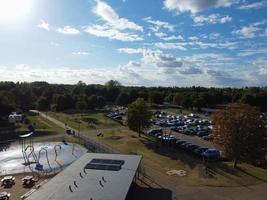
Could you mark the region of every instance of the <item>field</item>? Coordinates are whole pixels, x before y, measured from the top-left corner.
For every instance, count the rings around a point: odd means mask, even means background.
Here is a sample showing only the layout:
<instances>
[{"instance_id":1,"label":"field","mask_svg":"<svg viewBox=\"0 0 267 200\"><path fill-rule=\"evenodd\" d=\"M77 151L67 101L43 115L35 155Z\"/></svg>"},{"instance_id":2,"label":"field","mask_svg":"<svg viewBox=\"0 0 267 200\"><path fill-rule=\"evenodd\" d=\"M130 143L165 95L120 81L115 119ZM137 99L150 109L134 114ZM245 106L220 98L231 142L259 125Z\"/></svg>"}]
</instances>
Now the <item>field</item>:
<instances>
[{"instance_id":1,"label":"field","mask_svg":"<svg viewBox=\"0 0 267 200\"><path fill-rule=\"evenodd\" d=\"M26 123L19 123L16 128L17 131L23 131L28 130L27 128L29 124L35 124L36 130L49 131L60 132L64 131L63 129L57 126L53 123L52 122L37 115L27 115L27 120L25 121L28 121L26 125Z\"/></svg>"},{"instance_id":2,"label":"field","mask_svg":"<svg viewBox=\"0 0 267 200\"><path fill-rule=\"evenodd\" d=\"M182 180L183 184L194 185L225 186L251 185L267 181L267 171L247 164L241 164L239 171L232 168L231 163L227 162L212 166L210 170L206 172L206 169L202 163L202 161L194 157L183 152L177 151L170 147L163 146L157 143L155 139L147 135L143 135L139 138L137 133L130 130L126 127L119 124L106 117L104 113L99 113L75 115L70 115L59 113L49 113L49 115L77 129L79 128L79 121L83 118L90 118L92 121L97 120L99 123L93 126L83 121L80 124L81 132L84 134L89 136L97 141L105 144L122 153L129 154L139 154L143 155L143 161L146 165L145 171L161 172L157 175L162 176L161 179L170 178L179 184ZM184 177L170 177L166 175L167 171L173 169L180 170L185 170L188 174ZM104 137L98 137L96 133L103 132Z\"/></svg>"},{"instance_id":3,"label":"field","mask_svg":"<svg viewBox=\"0 0 267 200\"><path fill-rule=\"evenodd\" d=\"M118 123L106 117L105 118L105 113L101 113L83 114L71 114L59 113L49 112L48 115L65 123L69 126L74 128L78 130L80 129L82 131L92 130L103 129L108 129L117 127L121 126Z\"/></svg>"}]
</instances>

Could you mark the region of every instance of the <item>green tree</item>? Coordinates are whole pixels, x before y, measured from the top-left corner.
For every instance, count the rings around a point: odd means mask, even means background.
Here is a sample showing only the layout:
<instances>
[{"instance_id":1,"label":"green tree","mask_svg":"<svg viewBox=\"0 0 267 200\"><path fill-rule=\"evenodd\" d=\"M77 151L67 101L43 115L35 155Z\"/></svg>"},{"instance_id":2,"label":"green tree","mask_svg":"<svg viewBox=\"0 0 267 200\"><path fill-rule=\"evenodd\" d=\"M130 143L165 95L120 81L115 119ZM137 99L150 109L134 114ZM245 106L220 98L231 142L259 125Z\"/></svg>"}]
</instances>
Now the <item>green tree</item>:
<instances>
[{"instance_id":1,"label":"green tree","mask_svg":"<svg viewBox=\"0 0 267 200\"><path fill-rule=\"evenodd\" d=\"M213 119L214 127L212 131L212 136L214 143L220 146L225 156L229 158L234 160L234 167L236 167L238 162L242 160L256 164L258 164L265 159L266 139L266 130L264 127L260 118L260 114L257 108L244 104L236 103L235 104L231 104L224 109L218 111L213 115Z\"/></svg>"},{"instance_id":2,"label":"green tree","mask_svg":"<svg viewBox=\"0 0 267 200\"><path fill-rule=\"evenodd\" d=\"M41 111L44 111L49 110L50 106L50 104L49 100L45 97L40 97L37 102L36 108Z\"/></svg>"},{"instance_id":3,"label":"green tree","mask_svg":"<svg viewBox=\"0 0 267 200\"><path fill-rule=\"evenodd\" d=\"M145 101L143 99L139 98L137 100L132 103L128 106L127 117L127 122L130 129L138 132L140 138L142 130L149 127L151 123L152 112L151 112L149 107Z\"/></svg>"},{"instance_id":4,"label":"green tree","mask_svg":"<svg viewBox=\"0 0 267 200\"><path fill-rule=\"evenodd\" d=\"M127 105L130 101L129 95L125 92L121 92L116 99L116 104L122 106L123 106Z\"/></svg>"},{"instance_id":5,"label":"green tree","mask_svg":"<svg viewBox=\"0 0 267 200\"><path fill-rule=\"evenodd\" d=\"M149 91L149 97L150 103L158 104L162 104L164 100L164 95L160 92L155 91L151 91L150 93Z\"/></svg>"},{"instance_id":6,"label":"green tree","mask_svg":"<svg viewBox=\"0 0 267 200\"><path fill-rule=\"evenodd\" d=\"M78 111L83 111L87 109L87 104L85 100L81 99L77 101L76 104L76 109L80 110Z\"/></svg>"},{"instance_id":7,"label":"green tree","mask_svg":"<svg viewBox=\"0 0 267 200\"><path fill-rule=\"evenodd\" d=\"M96 107L98 108L102 108L106 105L106 101L104 97L100 96L97 96Z\"/></svg>"},{"instance_id":8,"label":"green tree","mask_svg":"<svg viewBox=\"0 0 267 200\"><path fill-rule=\"evenodd\" d=\"M174 97L173 98L173 104L178 105L180 106L182 103L184 95L181 93L176 93Z\"/></svg>"},{"instance_id":9,"label":"green tree","mask_svg":"<svg viewBox=\"0 0 267 200\"><path fill-rule=\"evenodd\" d=\"M108 81L105 85L106 89L107 89L106 94L106 98L108 102L112 102L114 103L117 97L120 93L120 89L121 85L118 81L112 80Z\"/></svg>"}]
</instances>

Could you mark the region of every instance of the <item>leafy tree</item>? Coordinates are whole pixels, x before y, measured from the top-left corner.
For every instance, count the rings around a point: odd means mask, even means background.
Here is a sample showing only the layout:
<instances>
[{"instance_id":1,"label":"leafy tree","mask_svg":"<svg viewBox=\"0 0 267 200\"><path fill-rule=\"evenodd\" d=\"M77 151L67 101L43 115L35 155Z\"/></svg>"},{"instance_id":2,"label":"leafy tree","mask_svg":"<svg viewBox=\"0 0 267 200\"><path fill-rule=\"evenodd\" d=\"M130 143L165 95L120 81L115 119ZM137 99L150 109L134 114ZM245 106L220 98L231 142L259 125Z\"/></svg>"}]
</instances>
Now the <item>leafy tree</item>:
<instances>
[{"instance_id":1,"label":"leafy tree","mask_svg":"<svg viewBox=\"0 0 267 200\"><path fill-rule=\"evenodd\" d=\"M88 109L92 109L92 110L96 108L97 106L96 107L97 103L97 96L96 95L92 95L88 98L87 99L87 103Z\"/></svg>"},{"instance_id":2,"label":"leafy tree","mask_svg":"<svg viewBox=\"0 0 267 200\"><path fill-rule=\"evenodd\" d=\"M102 108L106 105L106 101L104 97L100 96L97 96L96 107L98 108Z\"/></svg>"},{"instance_id":3,"label":"leafy tree","mask_svg":"<svg viewBox=\"0 0 267 200\"><path fill-rule=\"evenodd\" d=\"M116 100L116 104L121 106L125 106L126 105L130 102L130 98L128 94L124 92L121 92L118 96Z\"/></svg>"},{"instance_id":4,"label":"leafy tree","mask_svg":"<svg viewBox=\"0 0 267 200\"><path fill-rule=\"evenodd\" d=\"M49 110L50 105L49 100L45 97L40 97L37 102L36 108L41 111L44 111Z\"/></svg>"},{"instance_id":5,"label":"leafy tree","mask_svg":"<svg viewBox=\"0 0 267 200\"><path fill-rule=\"evenodd\" d=\"M144 128L148 128L150 125L150 120L152 116L152 112L151 112L149 107L145 101L143 99L139 98L138 99L128 106L127 117L127 121L129 128L133 130L138 132L140 138L141 134L141 132Z\"/></svg>"},{"instance_id":6,"label":"leafy tree","mask_svg":"<svg viewBox=\"0 0 267 200\"><path fill-rule=\"evenodd\" d=\"M185 95L182 100L181 105L182 107L188 109L188 108L192 108L192 105L193 103L190 95Z\"/></svg>"},{"instance_id":7,"label":"leafy tree","mask_svg":"<svg viewBox=\"0 0 267 200\"><path fill-rule=\"evenodd\" d=\"M107 88L111 88L120 87L121 85L121 83L115 80L111 80L107 82L106 81L105 85Z\"/></svg>"},{"instance_id":8,"label":"leafy tree","mask_svg":"<svg viewBox=\"0 0 267 200\"><path fill-rule=\"evenodd\" d=\"M162 93L160 92L155 91L151 91L150 93L149 91L149 97L150 103L158 104L162 104L164 100L164 97Z\"/></svg>"},{"instance_id":9,"label":"leafy tree","mask_svg":"<svg viewBox=\"0 0 267 200\"><path fill-rule=\"evenodd\" d=\"M174 97L173 98L173 104L177 105L181 105L183 100L184 95L181 93L176 93Z\"/></svg>"},{"instance_id":10,"label":"leafy tree","mask_svg":"<svg viewBox=\"0 0 267 200\"><path fill-rule=\"evenodd\" d=\"M224 153L226 157L230 158L234 160L234 168L240 160L251 162L258 164L260 162L265 159L264 147L266 149L266 131L261 121L259 111L254 107L245 104L235 103L236 104L231 104L224 109L217 111L213 116L213 123L215 124L214 128L212 132L212 136L214 143L219 145Z\"/></svg>"},{"instance_id":11,"label":"leafy tree","mask_svg":"<svg viewBox=\"0 0 267 200\"><path fill-rule=\"evenodd\" d=\"M205 103L204 99L198 96L195 98L193 98L193 102L192 103L193 107L197 108L199 110L203 107L207 106L205 104Z\"/></svg>"},{"instance_id":12,"label":"leafy tree","mask_svg":"<svg viewBox=\"0 0 267 200\"><path fill-rule=\"evenodd\" d=\"M63 95L54 95L53 100L54 104L56 104L56 110L59 111L63 111L69 109L71 109L73 107L74 101L70 94L65 94ZM54 108L55 110L55 107Z\"/></svg>"},{"instance_id":13,"label":"leafy tree","mask_svg":"<svg viewBox=\"0 0 267 200\"><path fill-rule=\"evenodd\" d=\"M80 110L78 111L83 111L87 109L87 104L85 100L81 99L77 101L76 104L76 109Z\"/></svg>"},{"instance_id":14,"label":"leafy tree","mask_svg":"<svg viewBox=\"0 0 267 200\"><path fill-rule=\"evenodd\" d=\"M108 81L105 85L105 86L107 90L106 94L106 98L108 102L115 102L115 101L117 97L120 93L120 89L121 85L118 81L112 80Z\"/></svg>"},{"instance_id":15,"label":"leafy tree","mask_svg":"<svg viewBox=\"0 0 267 200\"><path fill-rule=\"evenodd\" d=\"M8 115L13 111L15 111L15 108L14 103L13 105L11 101L9 101L9 100L6 96L2 95L4 93L2 92L1 91L0 100L0 118L7 118Z\"/></svg>"}]
</instances>

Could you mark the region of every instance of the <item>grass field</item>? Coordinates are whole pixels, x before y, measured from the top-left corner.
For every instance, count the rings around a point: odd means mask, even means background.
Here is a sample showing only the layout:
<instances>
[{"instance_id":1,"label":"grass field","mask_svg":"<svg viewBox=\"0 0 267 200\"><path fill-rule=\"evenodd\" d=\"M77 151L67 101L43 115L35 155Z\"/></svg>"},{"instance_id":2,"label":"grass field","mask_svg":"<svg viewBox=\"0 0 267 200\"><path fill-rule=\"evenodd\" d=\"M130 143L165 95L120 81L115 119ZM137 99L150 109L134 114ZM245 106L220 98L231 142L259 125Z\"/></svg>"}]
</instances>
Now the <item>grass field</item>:
<instances>
[{"instance_id":1,"label":"grass field","mask_svg":"<svg viewBox=\"0 0 267 200\"><path fill-rule=\"evenodd\" d=\"M102 129L106 129L118 127L121 125L118 123L106 117L105 118L105 113L101 113L81 114L71 114L59 113L49 112L48 115L54 118L67 124L67 125L76 129L80 129L82 131L93 130Z\"/></svg>"},{"instance_id":2,"label":"grass field","mask_svg":"<svg viewBox=\"0 0 267 200\"><path fill-rule=\"evenodd\" d=\"M17 130L20 131L28 130L27 128L29 124L35 124L36 128L36 130L42 130L53 131L60 132L64 131L64 130L48 120L43 118L39 116L29 116L31 115L27 116L28 123L27 124L23 123L18 124L17 126Z\"/></svg>"},{"instance_id":3,"label":"grass field","mask_svg":"<svg viewBox=\"0 0 267 200\"><path fill-rule=\"evenodd\" d=\"M79 128L79 121L85 118L89 118L91 123L82 121L80 124L81 131L97 141L104 143L122 153L127 154L138 154L143 155L143 161L150 167L165 174L169 170L175 169L178 170L183 170L187 171L187 176L177 178L177 180L193 185L225 186L251 185L267 181L267 170L255 167L244 163L240 165L240 170L233 169L231 162L226 162L213 166L208 175L207 175L201 160L193 157L183 152L174 149L170 147L162 146L156 142L154 138L143 134L142 137L138 137L137 133L132 131L116 122L104 116L104 113L75 115L69 115L61 113L49 113L49 115L77 129ZM103 133L104 137L96 137L99 131Z\"/></svg>"}]
</instances>

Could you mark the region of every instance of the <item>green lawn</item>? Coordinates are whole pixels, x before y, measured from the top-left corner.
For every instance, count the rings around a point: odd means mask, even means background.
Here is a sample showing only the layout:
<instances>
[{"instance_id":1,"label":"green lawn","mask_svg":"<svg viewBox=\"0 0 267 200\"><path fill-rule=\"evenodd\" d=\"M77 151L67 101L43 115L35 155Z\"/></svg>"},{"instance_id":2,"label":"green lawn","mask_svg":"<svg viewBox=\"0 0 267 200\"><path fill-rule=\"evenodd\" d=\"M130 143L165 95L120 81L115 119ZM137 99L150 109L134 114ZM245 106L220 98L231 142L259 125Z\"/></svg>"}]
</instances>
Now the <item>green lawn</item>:
<instances>
[{"instance_id":1,"label":"green lawn","mask_svg":"<svg viewBox=\"0 0 267 200\"><path fill-rule=\"evenodd\" d=\"M181 178L182 177L176 179L178 180L182 179L186 183L193 185L225 186L230 186L251 185L267 181L267 170L255 167L244 163L239 165L240 169L239 170L233 169L231 162L224 162L218 165L212 166L212 177L207 177L201 161L183 152L174 150L176 149L165 147L158 147L154 138L144 135L139 138L137 133L132 131L116 122L106 117L104 113L80 114L70 115L62 113L54 113L50 112L49 115L77 129L79 128L79 121L80 123L81 131L96 140L103 143L124 154L139 154L143 156L143 160L149 167L157 170L165 174L169 170L175 169L178 170L182 169L188 171L188 176ZM102 137L96 137L99 130L105 135ZM86 118L89 122L85 122ZM81 121L82 118L85 121Z\"/></svg>"},{"instance_id":2,"label":"green lawn","mask_svg":"<svg viewBox=\"0 0 267 200\"><path fill-rule=\"evenodd\" d=\"M29 123L25 124L26 123L21 123L17 125L17 130L20 131L28 130L27 128L29 124L35 124L36 126L36 130L43 130L59 132L65 131L64 130L48 120L43 118L39 116L27 116L27 119Z\"/></svg>"},{"instance_id":3,"label":"green lawn","mask_svg":"<svg viewBox=\"0 0 267 200\"><path fill-rule=\"evenodd\" d=\"M80 128L81 131L93 130L100 129L106 129L118 127L120 126L120 124L106 117L105 118L105 113L101 113L83 114L69 114L61 113L49 112L48 115L64 123L65 123L71 127L78 129Z\"/></svg>"}]
</instances>

